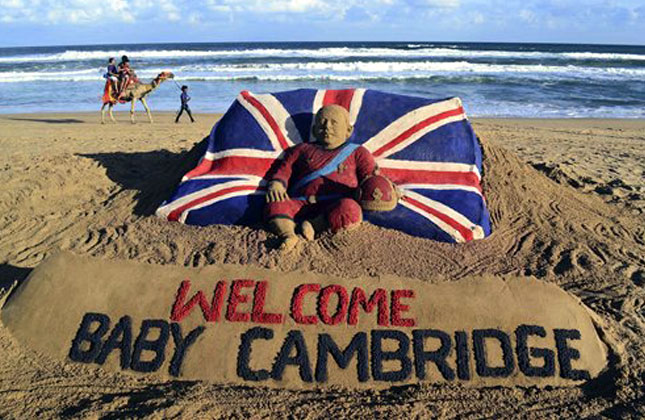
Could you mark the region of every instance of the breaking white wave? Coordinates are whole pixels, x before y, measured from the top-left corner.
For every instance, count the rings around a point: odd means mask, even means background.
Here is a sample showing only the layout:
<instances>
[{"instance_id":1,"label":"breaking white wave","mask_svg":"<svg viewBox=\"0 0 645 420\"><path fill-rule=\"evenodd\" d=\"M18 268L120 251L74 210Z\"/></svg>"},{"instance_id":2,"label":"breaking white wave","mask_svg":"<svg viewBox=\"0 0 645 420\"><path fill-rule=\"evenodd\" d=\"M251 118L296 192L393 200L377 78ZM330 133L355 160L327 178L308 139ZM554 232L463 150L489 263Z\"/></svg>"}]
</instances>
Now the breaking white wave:
<instances>
[{"instance_id":1,"label":"breaking white wave","mask_svg":"<svg viewBox=\"0 0 645 420\"><path fill-rule=\"evenodd\" d=\"M0 49L0 97L7 100L0 100L0 113L68 109L94 109L106 79L102 78L108 57L129 56L141 81L148 82L163 70L172 70L177 80L166 84L152 97L156 109L174 109L178 103L178 83L191 85L194 107L199 110L223 111L242 89L272 92L297 88L337 88L360 87L438 98L459 95L473 115L528 116L560 116L645 117L645 51L644 47L528 44L436 44L421 41L408 44L337 44L293 43L256 45L244 44L172 44L119 46Z\"/></svg>"},{"instance_id":2,"label":"breaking white wave","mask_svg":"<svg viewBox=\"0 0 645 420\"><path fill-rule=\"evenodd\" d=\"M41 81L62 82L104 81L103 75L105 71L103 68L96 68L92 69L88 69L67 71L47 72L0 72L0 83L15 83ZM136 72L137 76L147 82L163 71L169 71L166 69L149 69Z\"/></svg>"},{"instance_id":3,"label":"breaking white wave","mask_svg":"<svg viewBox=\"0 0 645 420\"><path fill-rule=\"evenodd\" d=\"M229 65L194 65L178 67L178 72L213 72L217 73L266 72L320 72L343 73L381 73L385 75L395 75L401 73L429 72L433 73L464 73L497 74L527 73L540 74L552 74L564 77L590 77L623 78L627 77L640 78L645 77L645 68L597 67L583 67L571 65L558 66L534 64L522 65L518 64L512 65L477 63L471 63L466 61L438 62L429 61L407 62L358 61L356 62L315 62L293 63L261 63Z\"/></svg>"},{"instance_id":4,"label":"breaking white wave","mask_svg":"<svg viewBox=\"0 0 645 420\"><path fill-rule=\"evenodd\" d=\"M504 58L537 59L545 58L575 60L596 60L600 61L615 60L622 60L645 61L644 54L580 52L553 52L487 50L444 48L418 48L404 49L376 47L372 48L368 47L355 48L351 47L329 47L316 49L299 49L259 48L224 50L100 50L93 51L69 50L60 53L44 54L17 55L0 57L0 63L52 62L69 61L105 60L109 57L119 57L126 54L132 59L170 59L215 57L219 58L234 57L256 58L261 57L266 58L270 57L283 58L287 57L322 58L373 57L440 58Z\"/></svg>"},{"instance_id":5,"label":"breaking white wave","mask_svg":"<svg viewBox=\"0 0 645 420\"><path fill-rule=\"evenodd\" d=\"M84 70L80 70L56 72L21 72L17 71L5 72L0 72L0 83L20 82L43 81L84 81L102 79L102 72L98 69L86 69Z\"/></svg>"},{"instance_id":6,"label":"breaking white wave","mask_svg":"<svg viewBox=\"0 0 645 420\"><path fill-rule=\"evenodd\" d=\"M329 62L315 61L300 63L263 63L208 65L185 65L172 69L178 79L193 80L273 80L277 81L300 80L336 80L340 81L384 79L398 80L409 79L422 79L437 76L462 75L508 77L530 77L539 79L604 80L643 80L645 76L645 68L603 67L585 67L569 65L564 66L532 64L522 65L518 64L510 65L475 63L464 61L438 62L429 61L409 62L404 61L394 62L366 61L342 62ZM0 83L14 83L40 81L62 82L102 80L103 68L91 68L68 71L16 71L0 72ZM138 68L137 75L143 79L152 78L167 68Z\"/></svg>"}]
</instances>

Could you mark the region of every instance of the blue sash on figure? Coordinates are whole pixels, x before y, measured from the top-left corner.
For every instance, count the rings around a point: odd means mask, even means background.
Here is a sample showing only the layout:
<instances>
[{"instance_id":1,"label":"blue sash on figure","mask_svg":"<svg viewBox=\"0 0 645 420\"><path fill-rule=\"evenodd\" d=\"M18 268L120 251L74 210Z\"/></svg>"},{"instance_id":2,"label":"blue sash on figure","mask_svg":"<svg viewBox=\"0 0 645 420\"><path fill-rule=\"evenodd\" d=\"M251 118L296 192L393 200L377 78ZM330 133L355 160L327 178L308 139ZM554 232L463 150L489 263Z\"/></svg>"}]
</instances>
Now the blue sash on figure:
<instances>
[{"instance_id":1,"label":"blue sash on figure","mask_svg":"<svg viewBox=\"0 0 645 420\"><path fill-rule=\"evenodd\" d=\"M289 189L294 193L314 180L332 173L351 155L353 151L360 147L360 144L352 143L346 143L335 157L324 166L301 179ZM301 197L293 197L296 199L301 199Z\"/></svg>"}]
</instances>

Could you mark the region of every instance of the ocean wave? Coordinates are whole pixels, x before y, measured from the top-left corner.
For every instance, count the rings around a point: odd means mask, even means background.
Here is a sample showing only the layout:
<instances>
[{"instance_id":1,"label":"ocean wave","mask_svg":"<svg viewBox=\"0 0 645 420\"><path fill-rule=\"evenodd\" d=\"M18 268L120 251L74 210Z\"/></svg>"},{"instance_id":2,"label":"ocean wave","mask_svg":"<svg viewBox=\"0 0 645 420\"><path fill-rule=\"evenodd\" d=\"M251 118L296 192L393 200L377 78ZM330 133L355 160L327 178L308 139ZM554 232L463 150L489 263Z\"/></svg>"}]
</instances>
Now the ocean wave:
<instances>
[{"instance_id":1,"label":"ocean wave","mask_svg":"<svg viewBox=\"0 0 645 420\"><path fill-rule=\"evenodd\" d=\"M406 62L356 61L354 62L317 62L295 63L262 63L218 65L193 65L181 66L177 68L177 72L213 72L217 73L268 72L322 72L345 73L380 73L394 75L401 73L429 72L438 73L466 73L499 74L527 73L560 75L564 77L593 77L622 78L629 77L638 78L645 77L645 68L599 67L583 67L571 65L558 66L552 65L529 64L525 65L515 64L510 65L502 64L473 63L465 61L437 62L432 61Z\"/></svg>"},{"instance_id":2,"label":"ocean wave","mask_svg":"<svg viewBox=\"0 0 645 420\"><path fill-rule=\"evenodd\" d=\"M54 72L0 72L0 83L19 82L42 81L77 81L94 80L102 77L102 73L97 69L86 69L80 70Z\"/></svg>"},{"instance_id":3,"label":"ocean wave","mask_svg":"<svg viewBox=\"0 0 645 420\"><path fill-rule=\"evenodd\" d=\"M65 71L47 72L0 72L0 83L15 83L41 81L66 82L101 81L106 81L103 77L105 70L101 68ZM145 79L152 79L163 71L167 71L167 69L148 69L137 72L137 76L147 82Z\"/></svg>"},{"instance_id":4,"label":"ocean wave","mask_svg":"<svg viewBox=\"0 0 645 420\"><path fill-rule=\"evenodd\" d=\"M243 75L230 77L228 76L203 76L193 75L176 78L179 81L233 81L237 82L241 81L258 82L402 82L427 81L431 80L436 76L430 75L404 76L383 76L375 75L371 76L357 75L329 75L322 74L318 75L266 75L262 76L256 75Z\"/></svg>"},{"instance_id":5,"label":"ocean wave","mask_svg":"<svg viewBox=\"0 0 645 420\"><path fill-rule=\"evenodd\" d=\"M207 65L184 65L171 69L178 79L191 80L264 80L268 81L293 80L337 80L341 81L360 80L407 80L426 79L438 76L463 75L478 76L494 76L501 79L523 77L544 80L587 80L610 81L639 80L645 79L645 68L603 67L582 67L569 64L564 66L532 64L523 65L517 64L507 65L497 64L475 63L464 61L436 62L432 61L410 62L403 61L393 62L368 61L334 62L314 61L302 63L266 63ZM103 68L92 68L66 71L16 71L0 72L0 83L10 83L40 81L81 81L102 80ZM168 68L149 67L136 69L138 76L143 79L150 79Z\"/></svg>"},{"instance_id":6,"label":"ocean wave","mask_svg":"<svg viewBox=\"0 0 645 420\"><path fill-rule=\"evenodd\" d=\"M251 74L230 76L226 75L217 76L209 75L177 75L176 81L245 81L268 82L425 82L480 83L501 83L499 84L512 83L516 84L524 82L528 84L542 81L523 77L514 79L510 77L501 77L497 79L480 75L471 75L455 74L454 76L426 73L422 74L381 75L377 74L368 75L354 74L317 74L289 75L277 74L255 75Z\"/></svg>"},{"instance_id":7,"label":"ocean wave","mask_svg":"<svg viewBox=\"0 0 645 420\"><path fill-rule=\"evenodd\" d=\"M72 50L50 54L39 54L4 56L0 58L0 63L48 62L65 61L75 61L104 60L109 57L118 57L122 55L127 55L132 59L179 59L183 58L232 57L270 57L337 58L360 57L455 58L513 58L536 59L548 58L553 59L579 60L618 61L628 60L635 61L645 61L645 54L582 52L555 52L487 50L422 47L422 44L409 44L421 46L417 48L353 47L333 47L314 49L296 49L260 48L225 50L184 50L180 49L166 50L98 50L94 51Z\"/></svg>"}]
</instances>

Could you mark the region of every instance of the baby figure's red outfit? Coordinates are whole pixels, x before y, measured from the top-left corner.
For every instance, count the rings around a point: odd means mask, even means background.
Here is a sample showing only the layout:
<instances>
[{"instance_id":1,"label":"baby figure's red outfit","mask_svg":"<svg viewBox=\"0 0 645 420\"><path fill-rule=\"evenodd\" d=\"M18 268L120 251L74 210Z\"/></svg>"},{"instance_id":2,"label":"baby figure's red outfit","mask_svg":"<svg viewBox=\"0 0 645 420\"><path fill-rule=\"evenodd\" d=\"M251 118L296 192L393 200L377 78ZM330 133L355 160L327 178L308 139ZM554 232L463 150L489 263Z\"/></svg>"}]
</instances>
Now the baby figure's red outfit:
<instances>
[{"instance_id":1,"label":"baby figure's red outfit","mask_svg":"<svg viewBox=\"0 0 645 420\"><path fill-rule=\"evenodd\" d=\"M278 217L293 219L313 218L320 214L326 214L332 233L358 223L362 220L362 211L359 204L353 198L356 189L364 179L374 174L377 167L373 155L365 148L359 145L332 173L317 178L295 190L289 189L290 199L283 201L266 203L265 212L266 220ZM297 185L299 181L308 175L324 167L339 154L344 145L332 150L326 149L315 143L301 143L287 150L283 160L279 165L271 181L279 181L286 187Z\"/></svg>"}]
</instances>

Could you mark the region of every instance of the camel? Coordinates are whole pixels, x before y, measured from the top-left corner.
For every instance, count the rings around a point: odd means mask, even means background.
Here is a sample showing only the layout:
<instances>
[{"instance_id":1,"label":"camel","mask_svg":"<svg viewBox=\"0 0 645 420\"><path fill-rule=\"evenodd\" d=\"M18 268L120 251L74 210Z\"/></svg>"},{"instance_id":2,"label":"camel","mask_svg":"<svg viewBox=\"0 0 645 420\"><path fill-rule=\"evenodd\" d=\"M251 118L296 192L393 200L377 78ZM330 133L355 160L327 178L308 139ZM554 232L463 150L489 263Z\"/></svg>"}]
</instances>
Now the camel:
<instances>
[{"instance_id":1,"label":"camel","mask_svg":"<svg viewBox=\"0 0 645 420\"><path fill-rule=\"evenodd\" d=\"M112 83L108 80L105 87L104 94L102 99L103 103L101 109L101 123L105 124L105 108L107 105L109 116L112 122L116 123L112 111L114 105L118 102L131 102L130 117L132 123L135 124L135 104L137 100L140 100L146 111L150 123L153 123L151 112L146 102L145 97L159 86L163 81L174 78L173 73L163 71L148 84L141 83L137 80L125 88L124 93L120 100L117 100L112 89Z\"/></svg>"}]
</instances>

